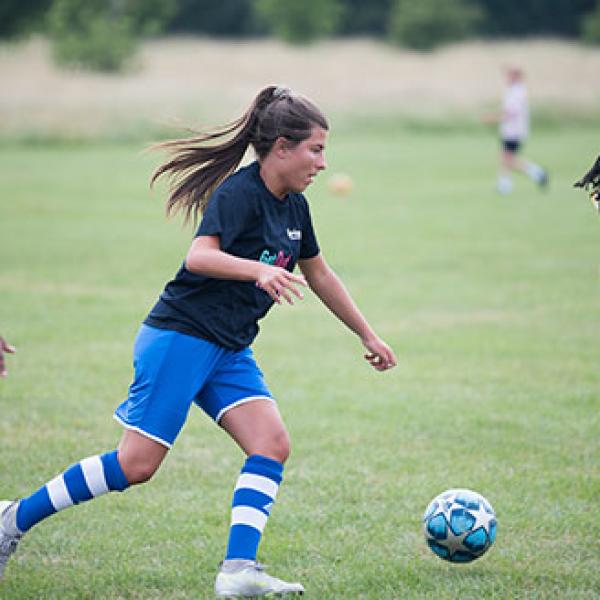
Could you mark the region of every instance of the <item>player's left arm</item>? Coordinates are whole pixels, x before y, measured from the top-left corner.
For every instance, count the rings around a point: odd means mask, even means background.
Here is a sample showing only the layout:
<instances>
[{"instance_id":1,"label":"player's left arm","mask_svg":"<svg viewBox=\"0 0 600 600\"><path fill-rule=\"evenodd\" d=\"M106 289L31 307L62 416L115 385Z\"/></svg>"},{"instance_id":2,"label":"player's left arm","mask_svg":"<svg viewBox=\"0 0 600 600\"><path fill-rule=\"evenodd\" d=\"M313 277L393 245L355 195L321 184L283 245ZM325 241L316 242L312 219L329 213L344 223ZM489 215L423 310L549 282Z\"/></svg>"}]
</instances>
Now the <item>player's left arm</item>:
<instances>
[{"instance_id":1,"label":"player's left arm","mask_svg":"<svg viewBox=\"0 0 600 600\"><path fill-rule=\"evenodd\" d=\"M309 286L330 311L335 315L352 331L358 335L368 352L364 357L376 370L383 371L396 365L397 361L393 351L373 330L352 299L346 288L340 279L329 266L320 254L312 258L300 260L298 264Z\"/></svg>"}]
</instances>

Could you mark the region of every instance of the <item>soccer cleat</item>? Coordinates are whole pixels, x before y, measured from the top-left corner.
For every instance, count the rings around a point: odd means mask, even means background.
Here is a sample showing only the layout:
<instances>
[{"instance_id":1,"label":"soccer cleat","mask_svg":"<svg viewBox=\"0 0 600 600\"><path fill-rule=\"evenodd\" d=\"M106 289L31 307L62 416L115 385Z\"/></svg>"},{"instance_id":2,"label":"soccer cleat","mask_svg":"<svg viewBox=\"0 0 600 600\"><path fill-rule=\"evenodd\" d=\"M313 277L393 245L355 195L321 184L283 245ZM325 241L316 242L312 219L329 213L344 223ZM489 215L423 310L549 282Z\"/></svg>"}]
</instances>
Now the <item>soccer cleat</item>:
<instances>
[{"instance_id":1,"label":"soccer cleat","mask_svg":"<svg viewBox=\"0 0 600 600\"><path fill-rule=\"evenodd\" d=\"M539 187L543 190L547 189L549 184L549 176L547 171L543 170L540 175L538 182Z\"/></svg>"},{"instance_id":2,"label":"soccer cleat","mask_svg":"<svg viewBox=\"0 0 600 600\"><path fill-rule=\"evenodd\" d=\"M17 502L5 501L0 501L0 579L2 578L6 565L11 554L15 551L22 534L16 527L16 514Z\"/></svg>"},{"instance_id":3,"label":"soccer cleat","mask_svg":"<svg viewBox=\"0 0 600 600\"><path fill-rule=\"evenodd\" d=\"M264 570L264 566L257 562L248 560L232 560L222 563L215 584L216 597L225 598L281 597L304 594L304 587L298 583L289 583L268 575Z\"/></svg>"}]
</instances>

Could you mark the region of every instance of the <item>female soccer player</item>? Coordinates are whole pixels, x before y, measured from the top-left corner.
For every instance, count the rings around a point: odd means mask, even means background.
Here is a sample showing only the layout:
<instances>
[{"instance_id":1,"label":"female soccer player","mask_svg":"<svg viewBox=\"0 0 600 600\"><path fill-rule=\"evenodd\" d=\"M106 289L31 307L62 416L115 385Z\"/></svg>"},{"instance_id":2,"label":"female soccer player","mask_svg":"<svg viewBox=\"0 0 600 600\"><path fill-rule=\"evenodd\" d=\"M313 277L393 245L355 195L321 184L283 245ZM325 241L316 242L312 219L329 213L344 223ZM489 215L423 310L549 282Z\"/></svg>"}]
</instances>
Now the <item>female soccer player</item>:
<instances>
[{"instance_id":1,"label":"female soccer player","mask_svg":"<svg viewBox=\"0 0 600 600\"><path fill-rule=\"evenodd\" d=\"M195 138L159 144L170 153L170 159L158 168L151 181L166 174L172 182L166 210L182 210L186 219L202 214L201 222L182 267L167 285L139 331L134 346L134 379L127 399L115 410L115 418L126 428L117 450L79 461L26 498L0 504L0 574L22 535L37 523L59 510L111 491L122 491L130 486L148 481L156 472L183 425L193 402L199 406L234 439L247 456L234 490L228 546L214 585L218 597L239 597L303 593L303 586L270 577L256 561L259 542L276 496L290 448L289 436L276 405L249 348L258 332L258 322L273 305L302 299L301 286L308 285L331 311L359 337L367 351L365 358L379 372L396 365L395 353L374 332L320 252L303 192L325 165L324 153L328 131L327 120L312 102L286 88L270 86L260 91L244 115L224 129ZM257 161L236 171L249 145L255 150ZM303 275L292 273L297 262Z\"/></svg>"}]
</instances>

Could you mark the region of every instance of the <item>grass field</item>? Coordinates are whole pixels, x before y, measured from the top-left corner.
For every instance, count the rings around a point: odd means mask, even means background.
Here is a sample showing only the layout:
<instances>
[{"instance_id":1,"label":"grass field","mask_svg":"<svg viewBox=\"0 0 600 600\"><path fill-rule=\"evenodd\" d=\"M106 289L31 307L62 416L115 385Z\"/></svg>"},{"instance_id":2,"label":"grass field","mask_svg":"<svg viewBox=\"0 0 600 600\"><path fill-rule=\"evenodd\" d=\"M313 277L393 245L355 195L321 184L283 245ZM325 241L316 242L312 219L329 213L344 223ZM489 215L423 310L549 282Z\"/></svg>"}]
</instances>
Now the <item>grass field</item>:
<instances>
[{"instance_id":1,"label":"grass field","mask_svg":"<svg viewBox=\"0 0 600 600\"><path fill-rule=\"evenodd\" d=\"M600 593L598 523L600 445L598 345L600 334L600 221L582 192L571 187L598 152L597 133L562 127L538 132L526 150L551 170L551 188L544 194L522 177L510 198L494 194L496 142L490 133L409 129L388 120L333 130L329 148L330 171L350 172L356 184L351 196L330 195L324 173L308 193L322 249L370 320L400 356L399 368L381 375L369 370L358 342L310 296L298 306L273 308L255 350L292 435L293 449L283 485L259 554L275 575L302 580L311 599L490 598L597 598ZM80 458L115 448L120 432L110 413L125 395L131 376L131 345L138 325L183 257L192 233L163 218L162 190L147 192L148 176L159 158L139 153L142 144L36 145L0 145L0 330L19 350L9 361L9 379L0 382L0 498L23 496ZM211 598L216 567L225 548L231 490L243 458L239 450L205 417L196 410L156 478L148 485L64 511L29 532L9 565L0 590L1 598ZM451 566L434 557L423 542L419 518L432 497L449 487L468 487L483 493L496 508L499 524L497 543L484 558L468 566Z\"/></svg>"}]
</instances>

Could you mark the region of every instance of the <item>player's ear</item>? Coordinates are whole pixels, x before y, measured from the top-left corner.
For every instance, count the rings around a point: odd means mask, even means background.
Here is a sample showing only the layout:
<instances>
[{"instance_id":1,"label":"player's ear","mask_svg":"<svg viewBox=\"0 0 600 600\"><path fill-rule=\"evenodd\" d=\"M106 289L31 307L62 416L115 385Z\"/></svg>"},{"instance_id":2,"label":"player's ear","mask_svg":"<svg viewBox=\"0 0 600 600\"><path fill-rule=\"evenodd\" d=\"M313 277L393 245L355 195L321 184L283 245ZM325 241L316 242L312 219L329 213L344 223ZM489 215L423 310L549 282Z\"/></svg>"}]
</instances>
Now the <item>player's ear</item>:
<instances>
[{"instance_id":1,"label":"player's ear","mask_svg":"<svg viewBox=\"0 0 600 600\"><path fill-rule=\"evenodd\" d=\"M272 150L278 158L284 158L290 146L289 140L285 138L280 136L275 141L272 147Z\"/></svg>"}]
</instances>

